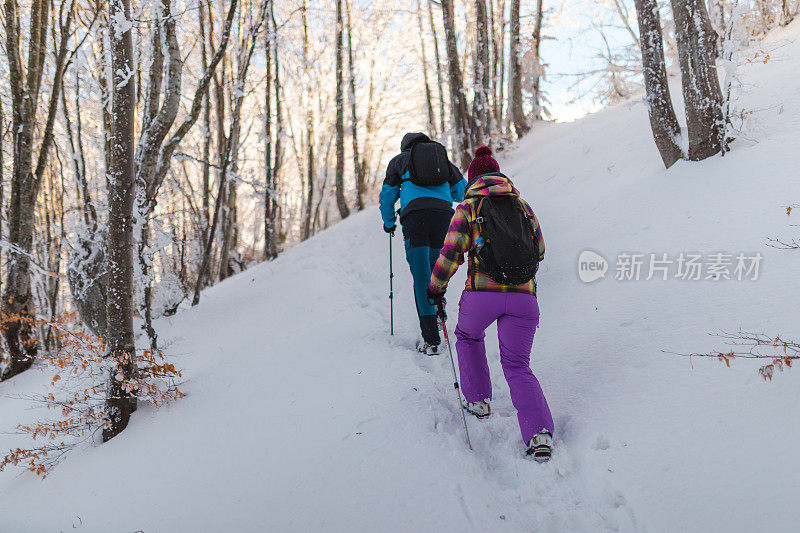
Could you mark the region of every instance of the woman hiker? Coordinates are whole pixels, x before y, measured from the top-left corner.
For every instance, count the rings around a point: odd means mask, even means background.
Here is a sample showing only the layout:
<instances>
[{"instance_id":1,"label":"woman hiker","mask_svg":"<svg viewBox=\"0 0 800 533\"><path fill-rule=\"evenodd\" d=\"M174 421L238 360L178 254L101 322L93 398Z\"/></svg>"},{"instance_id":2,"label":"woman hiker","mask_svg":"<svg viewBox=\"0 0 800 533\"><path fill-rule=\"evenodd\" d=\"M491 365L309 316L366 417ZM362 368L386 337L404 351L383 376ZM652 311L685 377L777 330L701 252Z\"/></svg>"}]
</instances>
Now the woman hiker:
<instances>
[{"instance_id":1,"label":"woman hiker","mask_svg":"<svg viewBox=\"0 0 800 533\"><path fill-rule=\"evenodd\" d=\"M467 403L463 408L480 419L489 416L492 390L484 342L486 327L497 321L501 366L509 386L512 402L518 413L518 419L527 454L542 463L550 458L554 426L552 417L541 387L529 365L533 339L539 320L539 309L536 295L535 268L544 256L544 244L539 224L530 206L519 197L519 193L510 180L502 174L490 148L483 146L478 148L468 170L468 184L464 200L458 206L449 227L445 242L432 273L427 293L430 300L438 304L442 301L449 281L463 261L465 253L469 254L467 285L461 296L458 323L455 332L462 391ZM489 265L478 252L487 243L481 232L488 227L487 218L494 216L501 204L517 210L516 214L510 210L504 220L521 220L516 226L522 238L513 233L514 223L503 223L492 226L495 232L509 227L513 245L508 246L508 236L493 235L494 245L506 239L505 253L515 253L517 248L538 251L538 257L528 257L527 262L533 266L520 276L518 271L509 276L504 273L494 275L500 279L529 280L519 284L504 284L492 278L486 270L496 271L496 264ZM504 250L493 250L495 258L502 255Z\"/></svg>"}]
</instances>

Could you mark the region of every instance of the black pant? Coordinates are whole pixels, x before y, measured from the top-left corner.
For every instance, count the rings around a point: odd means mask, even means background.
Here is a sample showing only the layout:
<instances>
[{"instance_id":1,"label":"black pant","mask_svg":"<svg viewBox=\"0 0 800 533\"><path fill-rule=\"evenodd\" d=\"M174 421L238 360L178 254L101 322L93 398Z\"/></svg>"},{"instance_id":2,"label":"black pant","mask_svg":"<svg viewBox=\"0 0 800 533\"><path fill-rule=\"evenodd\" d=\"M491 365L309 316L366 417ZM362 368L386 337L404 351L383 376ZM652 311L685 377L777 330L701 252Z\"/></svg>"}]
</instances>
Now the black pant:
<instances>
[{"instance_id":1,"label":"black pant","mask_svg":"<svg viewBox=\"0 0 800 533\"><path fill-rule=\"evenodd\" d=\"M425 342L436 345L440 344L440 339L436 317L436 309L428 302L426 291L430 283L432 270L440 253L452 216L452 211L438 210L419 210L408 213L401 220L405 245L406 257L410 267L413 279L415 298L422 336Z\"/></svg>"}]
</instances>

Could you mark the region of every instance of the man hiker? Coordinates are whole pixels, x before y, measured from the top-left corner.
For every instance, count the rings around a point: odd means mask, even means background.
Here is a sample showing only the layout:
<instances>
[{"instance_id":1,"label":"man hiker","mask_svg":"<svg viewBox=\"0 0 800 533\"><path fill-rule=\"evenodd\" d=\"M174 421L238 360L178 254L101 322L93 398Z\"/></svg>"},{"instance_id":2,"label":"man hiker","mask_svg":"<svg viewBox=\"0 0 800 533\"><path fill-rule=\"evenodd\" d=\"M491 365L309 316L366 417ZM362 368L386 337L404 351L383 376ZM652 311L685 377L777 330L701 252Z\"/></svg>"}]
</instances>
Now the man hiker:
<instances>
[{"instance_id":1,"label":"man hiker","mask_svg":"<svg viewBox=\"0 0 800 533\"><path fill-rule=\"evenodd\" d=\"M438 256L453 213L452 203L463 200L466 183L461 173L448 159L445 147L421 133L407 133L401 141L401 152L389 162L379 198L379 206L385 232L393 234L396 228L396 217L395 204L400 200L400 218L405 244L406 256L413 278L415 300L423 339L418 345L419 351L428 355L437 355L440 342L435 307L429 303L426 294L433 266Z\"/></svg>"},{"instance_id":2,"label":"man hiker","mask_svg":"<svg viewBox=\"0 0 800 533\"><path fill-rule=\"evenodd\" d=\"M460 300L458 323L455 332L462 391L467 402L464 409L481 419L491 414L490 402L492 389L484 342L486 327L497 321L501 365L510 390L511 400L518 413L518 420L527 453L540 463L550 459L554 426L552 417L541 387L529 365L534 335L539 321L539 308L536 296L535 274L539 262L543 259L545 247L538 221L529 205L519 197L519 193L510 180L502 174L490 148L484 146L478 148L468 170L468 184L464 201L459 204L453 217L442 249L431 276L427 295L436 306L442 301L449 281L468 253L468 280Z\"/></svg>"}]
</instances>

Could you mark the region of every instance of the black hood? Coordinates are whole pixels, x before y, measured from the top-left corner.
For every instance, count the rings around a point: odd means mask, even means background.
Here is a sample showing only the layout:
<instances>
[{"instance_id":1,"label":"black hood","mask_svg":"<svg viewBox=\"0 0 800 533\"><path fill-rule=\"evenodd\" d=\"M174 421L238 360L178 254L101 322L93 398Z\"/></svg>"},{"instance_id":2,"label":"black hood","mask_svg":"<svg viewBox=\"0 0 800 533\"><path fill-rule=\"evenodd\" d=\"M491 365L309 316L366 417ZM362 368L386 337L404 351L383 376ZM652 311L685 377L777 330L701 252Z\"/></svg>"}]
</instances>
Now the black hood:
<instances>
[{"instance_id":1,"label":"black hood","mask_svg":"<svg viewBox=\"0 0 800 533\"><path fill-rule=\"evenodd\" d=\"M401 151L406 151L411 149L412 145L418 142L429 142L430 138L426 134L422 133L406 133L401 142Z\"/></svg>"}]
</instances>

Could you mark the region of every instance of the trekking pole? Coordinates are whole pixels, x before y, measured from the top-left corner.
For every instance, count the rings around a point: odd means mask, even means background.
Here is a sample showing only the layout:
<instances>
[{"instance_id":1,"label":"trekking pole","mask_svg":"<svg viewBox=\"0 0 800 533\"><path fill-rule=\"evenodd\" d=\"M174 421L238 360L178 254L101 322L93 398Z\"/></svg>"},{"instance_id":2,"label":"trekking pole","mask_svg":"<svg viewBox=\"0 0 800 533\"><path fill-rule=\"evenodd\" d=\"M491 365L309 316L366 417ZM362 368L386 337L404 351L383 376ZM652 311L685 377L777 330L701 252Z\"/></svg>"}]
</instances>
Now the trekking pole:
<instances>
[{"instance_id":1,"label":"trekking pole","mask_svg":"<svg viewBox=\"0 0 800 533\"><path fill-rule=\"evenodd\" d=\"M389 233L389 277L390 291L389 295L390 305L390 335L394 336L393 335L393 269L392 246L392 239L395 233L391 232L393 233Z\"/></svg>"},{"instance_id":2,"label":"trekking pole","mask_svg":"<svg viewBox=\"0 0 800 533\"><path fill-rule=\"evenodd\" d=\"M451 345L449 339L446 326L446 314L444 308L444 302L438 303L437 316L443 335L445 341L447 345L454 379L454 386L457 397L457 401L461 415L467 444L469 449L472 450L464 409L461 399L461 394L454 362Z\"/></svg>"}]
</instances>

